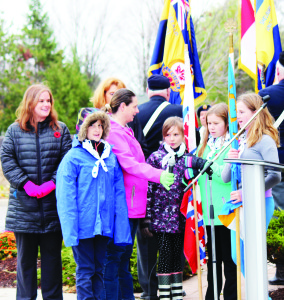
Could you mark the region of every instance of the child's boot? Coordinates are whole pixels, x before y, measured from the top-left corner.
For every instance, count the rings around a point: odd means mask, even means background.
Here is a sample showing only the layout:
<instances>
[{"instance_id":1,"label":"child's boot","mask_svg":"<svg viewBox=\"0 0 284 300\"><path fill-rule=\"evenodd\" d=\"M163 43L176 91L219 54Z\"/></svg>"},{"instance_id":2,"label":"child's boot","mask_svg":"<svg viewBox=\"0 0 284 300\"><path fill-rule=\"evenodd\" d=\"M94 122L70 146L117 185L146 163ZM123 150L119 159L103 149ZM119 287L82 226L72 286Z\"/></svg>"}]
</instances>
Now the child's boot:
<instances>
[{"instance_id":1,"label":"child's boot","mask_svg":"<svg viewBox=\"0 0 284 300\"><path fill-rule=\"evenodd\" d=\"M171 274L158 274L158 280L159 298L161 300L171 300Z\"/></svg>"},{"instance_id":2,"label":"child's boot","mask_svg":"<svg viewBox=\"0 0 284 300\"><path fill-rule=\"evenodd\" d=\"M178 272L176 273L172 273L171 276L171 290L172 300L179 300L183 299L183 294L182 287L183 289L182 282L182 278L183 274L182 272Z\"/></svg>"}]
</instances>

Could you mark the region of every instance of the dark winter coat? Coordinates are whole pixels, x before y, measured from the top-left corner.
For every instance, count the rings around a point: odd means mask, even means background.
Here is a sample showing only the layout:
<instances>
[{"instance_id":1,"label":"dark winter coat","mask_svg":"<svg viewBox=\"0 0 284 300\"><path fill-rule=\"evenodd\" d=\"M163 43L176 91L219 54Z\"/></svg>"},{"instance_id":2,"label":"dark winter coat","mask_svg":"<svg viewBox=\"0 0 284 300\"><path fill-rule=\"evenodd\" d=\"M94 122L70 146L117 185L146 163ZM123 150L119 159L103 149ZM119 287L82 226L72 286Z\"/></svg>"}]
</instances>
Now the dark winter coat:
<instances>
[{"instance_id":1,"label":"dark winter coat","mask_svg":"<svg viewBox=\"0 0 284 300\"><path fill-rule=\"evenodd\" d=\"M259 91L259 95L262 97L266 96L264 95L269 95L270 99L267 103L267 107L269 111L272 115L276 121L284 109L284 79L277 84L273 85ZM284 122L283 122L279 125L278 129L280 136L280 147L278 148L279 160L281 164L284 164ZM284 177L282 172L282 181L284 181Z\"/></svg>"},{"instance_id":2,"label":"dark winter coat","mask_svg":"<svg viewBox=\"0 0 284 300\"><path fill-rule=\"evenodd\" d=\"M3 172L10 184L10 190L8 210L6 218L6 230L25 233L42 233L60 231L60 225L59 218L57 213L55 191L40 199L28 196L23 188L24 184L29 180L38 185L51 180L56 182L56 174L59 164L64 156L71 147L72 142L69 131L64 123L59 122L61 129L54 131L49 125L49 121L47 118L45 121L38 123L38 134L36 134L34 128L29 132L21 130L18 123L14 123L10 125L6 133L1 149L1 159Z\"/></svg>"},{"instance_id":3,"label":"dark winter coat","mask_svg":"<svg viewBox=\"0 0 284 300\"><path fill-rule=\"evenodd\" d=\"M175 156L176 162L173 171L175 177L173 185L171 185L169 192L160 184L149 182L148 186L147 201L147 207L146 218L151 219L153 230L156 232L179 233L183 232L185 227L185 217L181 214L180 209L181 201L182 203L184 185L183 185L182 181L186 167L185 166L184 155L180 157ZM156 168L166 170L167 165L162 168L162 159L168 152L164 148L163 143L156 152L153 152L147 160L147 163Z\"/></svg>"}]
</instances>

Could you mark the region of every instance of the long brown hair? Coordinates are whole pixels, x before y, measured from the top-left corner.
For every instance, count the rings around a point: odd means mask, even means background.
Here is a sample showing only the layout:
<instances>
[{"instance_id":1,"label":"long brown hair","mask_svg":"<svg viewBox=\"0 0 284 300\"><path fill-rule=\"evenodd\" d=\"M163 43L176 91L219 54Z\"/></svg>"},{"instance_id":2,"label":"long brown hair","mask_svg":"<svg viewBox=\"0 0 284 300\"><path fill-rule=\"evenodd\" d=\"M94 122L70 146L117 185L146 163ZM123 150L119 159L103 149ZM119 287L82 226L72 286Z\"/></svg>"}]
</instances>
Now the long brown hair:
<instances>
[{"instance_id":1,"label":"long brown hair","mask_svg":"<svg viewBox=\"0 0 284 300\"><path fill-rule=\"evenodd\" d=\"M208 111L206 115L206 121L207 127L206 127L204 132L203 143L201 147L198 152L198 156L201 157L202 157L205 149L206 148L209 135L208 124L208 116L211 115L215 114L216 116L221 118L224 122L225 123L226 131L228 130L228 108L227 104L223 103L220 103L213 105Z\"/></svg>"},{"instance_id":2,"label":"long brown hair","mask_svg":"<svg viewBox=\"0 0 284 300\"><path fill-rule=\"evenodd\" d=\"M111 85L113 85L117 86L118 89L125 88L126 88L125 84L119 79L114 77L111 77L101 82L94 92L94 94L92 98L90 98L90 100L93 104L93 106L100 109L105 106L106 102L106 98L105 96L107 91L110 89Z\"/></svg>"},{"instance_id":3,"label":"long brown hair","mask_svg":"<svg viewBox=\"0 0 284 300\"><path fill-rule=\"evenodd\" d=\"M263 134L269 135L275 142L278 148L280 144L279 141L279 137L278 130L273 126L274 120L273 116L269 112L267 108L264 108L258 115L254 120L250 127L248 131L247 140L247 146L248 148L253 146L262 139ZM243 102L247 108L253 112L259 109L263 103L262 99L259 95L252 93L248 93L242 95L238 97L237 102Z\"/></svg>"},{"instance_id":4,"label":"long brown hair","mask_svg":"<svg viewBox=\"0 0 284 300\"><path fill-rule=\"evenodd\" d=\"M27 131L31 131L31 128L27 125L29 124L33 126L37 133L37 123L34 117L34 110L38 102L40 95L44 92L48 92L50 96L51 106L50 113L48 117L50 121L49 125L54 131L60 128L58 121L57 113L54 107L54 99L52 95L51 90L46 86L42 84L35 84L30 86L29 86L24 95L23 99L20 104L16 111L17 120L15 121L19 123L21 129Z\"/></svg>"}]
</instances>

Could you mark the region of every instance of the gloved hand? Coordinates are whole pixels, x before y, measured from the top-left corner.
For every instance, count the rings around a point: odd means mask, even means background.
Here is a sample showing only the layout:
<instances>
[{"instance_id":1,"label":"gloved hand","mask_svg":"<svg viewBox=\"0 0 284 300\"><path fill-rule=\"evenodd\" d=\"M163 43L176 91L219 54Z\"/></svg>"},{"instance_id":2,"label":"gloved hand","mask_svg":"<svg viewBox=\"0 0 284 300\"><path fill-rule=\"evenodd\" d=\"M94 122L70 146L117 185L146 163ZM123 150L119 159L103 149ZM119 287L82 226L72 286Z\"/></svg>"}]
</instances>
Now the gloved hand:
<instances>
[{"instance_id":1,"label":"gloved hand","mask_svg":"<svg viewBox=\"0 0 284 300\"><path fill-rule=\"evenodd\" d=\"M174 174L172 173L168 173L170 172L163 171L161 174L160 178L160 182L165 188L166 189L169 191L170 190L170 186L174 183Z\"/></svg>"},{"instance_id":2,"label":"gloved hand","mask_svg":"<svg viewBox=\"0 0 284 300\"><path fill-rule=\"evenodd\" d=\"M47 182L46 182L39 186L39 191L37 195L37 198L41 198L47 195L55 189L56 187L55 183L51 180Z\"/></svg>"},{"instance_id":3,"label":"gloved hand","mask_svg":"<svg viewBox=\"0 0 284 300\"><path fill-rule=\"evenodd\" d=\"M196 169L191 168L187 168L184 173L184 175L186 179L187 180L191 180L195 178L199 173L200 172Z\"/></svg>"},{"instance_id":4,"label":"gloved hand","mask_svg":"<svg viewBox=\"0 0 284 300\"><path fill-rule=\"evenodd\" d=\"M142 220L140 220L140 229L142 236L146 238L147 237L153 237L153 233L152 232L153 230L152 226L151 219L146 218Z\"/></svg>"},{"instance_id":5,"label":"gloved hand","mask_svg":"<svg viewBox=\"0 0 284 300\"><path fill-rule=\"evenodd\" d=\"M25 191L29 196L33 197L37 197L39 190L39 186L35 184L31 181L28 181L23 187Z\"/></svg>"},{"instance_id":6,"label":"gloved hand","mask_svg":"<svg viewBox=\"0 0 284 300\"><path fill-rule=\"evenodd\" d=\"M199 170L201 170L203 169L205 164L206 164L207 160L196 156L191 154L187 154L185 158L185 166L191 168Z\"/></svg>"}]
</instances>

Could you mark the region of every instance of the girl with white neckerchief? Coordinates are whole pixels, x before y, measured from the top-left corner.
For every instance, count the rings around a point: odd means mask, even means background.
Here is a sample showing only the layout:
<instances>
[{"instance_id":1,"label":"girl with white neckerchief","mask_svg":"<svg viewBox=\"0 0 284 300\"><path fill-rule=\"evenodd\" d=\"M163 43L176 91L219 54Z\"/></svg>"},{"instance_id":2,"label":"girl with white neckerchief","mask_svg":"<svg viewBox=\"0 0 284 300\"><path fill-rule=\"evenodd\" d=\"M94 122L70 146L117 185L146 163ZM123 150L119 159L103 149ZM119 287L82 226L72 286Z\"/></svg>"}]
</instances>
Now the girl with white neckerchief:
<instances>
[{"instance_id":1,"label":"girl with white neckerchief","mask_svg":"<svg viewBox=\"0 0 284 300\"><path fill-rule=\"evenodd\" d=\"M216 260L217 273L218 295L220 295L223 286L222 265L224 263L224 274L226 279L223 291L224 299L229 300L237 299L236 267L231 257L231 247L230 230L223 225L218 218L218 216L225 202L230 199L231 183L224 183L220 175L225 167L223 159L227 157L230 146L226 151L215 161L211 167L213 171L212 180L212 199L214 207L214 222L215 238ZM230 139L228 128L228 106L224 103L220 103L211 107L208 111L206 117L207 127L203 139L204 142L197 148L197 155L205 160L212 160L220 151L223 146L226 146ZM214 288L212 262L212 253L210 209L210 189L209 176L205 173L200 177L198 182L200 187L203 215L208 238L207 242L208 260L207 264L208 272L207 274L208 286L205 298L207 300L214 300ZM194 167L196 158L192 157L192 166ZM190 167L190 162L186 164Z\"/></svg>"}]
</instances>

